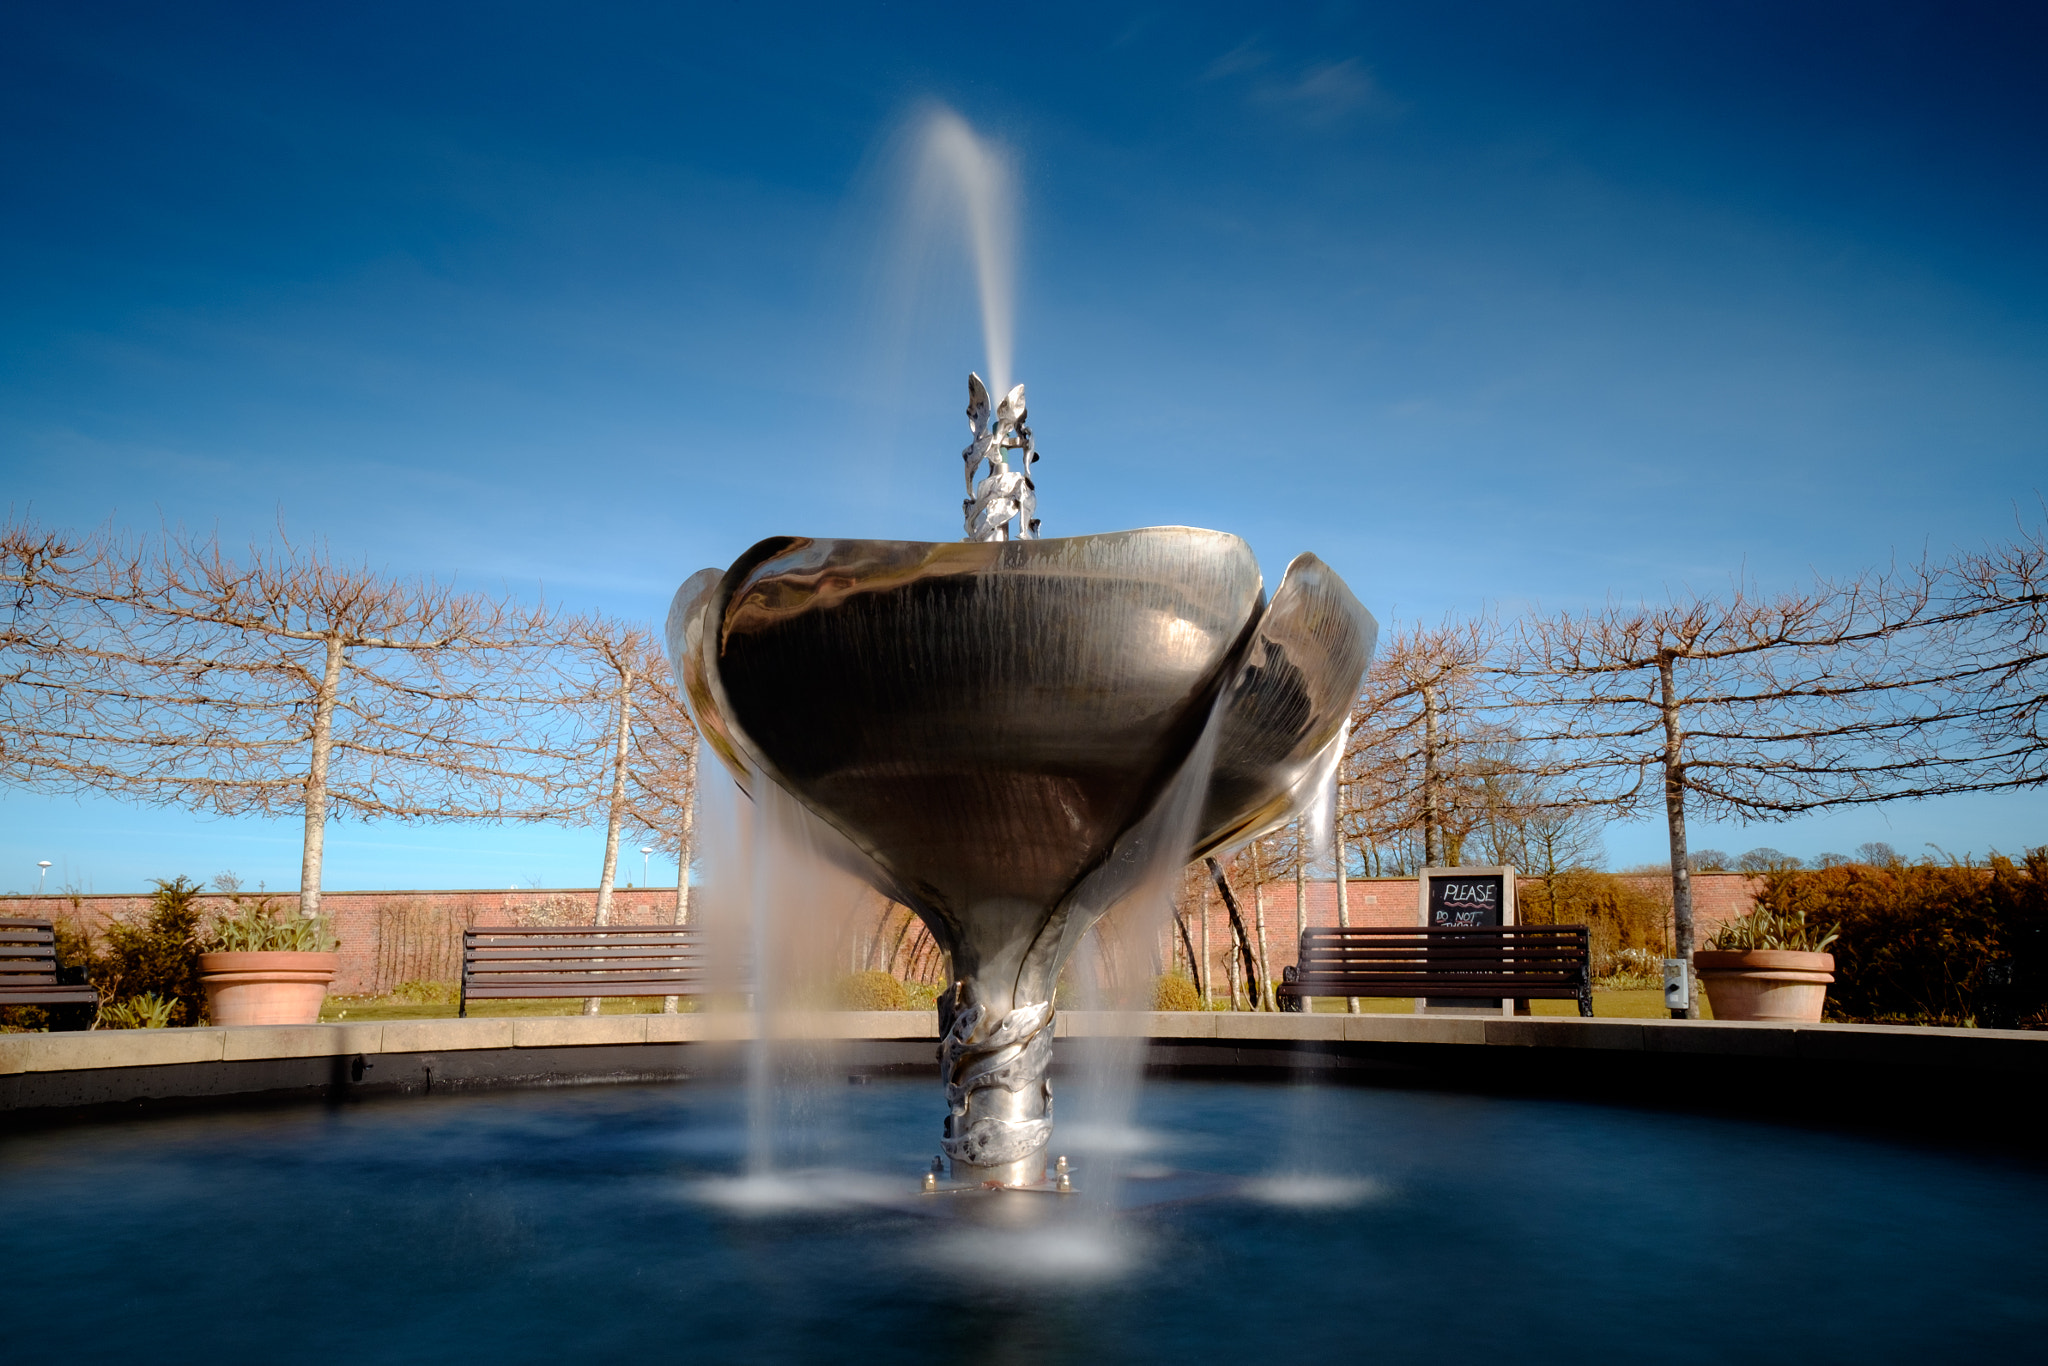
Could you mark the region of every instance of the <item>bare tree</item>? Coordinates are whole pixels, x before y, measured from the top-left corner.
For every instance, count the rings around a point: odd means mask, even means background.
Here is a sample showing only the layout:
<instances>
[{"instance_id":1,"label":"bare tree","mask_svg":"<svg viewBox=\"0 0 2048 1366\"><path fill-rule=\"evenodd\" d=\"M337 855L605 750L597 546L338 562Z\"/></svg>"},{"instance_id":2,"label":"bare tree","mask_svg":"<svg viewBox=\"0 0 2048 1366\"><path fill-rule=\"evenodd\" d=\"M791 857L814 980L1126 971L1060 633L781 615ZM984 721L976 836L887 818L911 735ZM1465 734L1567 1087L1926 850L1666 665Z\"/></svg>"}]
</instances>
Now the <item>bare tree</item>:
<instances>
[{"instance_id":1,"label":"bare tree","mask_svg":"<svg viewBox=\"0 0 2048 1366\"><path fill-rule=\"evenodd\" d=\"M1350 840L1364 850L1369 874L1404 873L1460 861L1464 842L1500 801L1484 789L1484 775L1503 768L1502 751L1513 741L1487 665L1499 633L1490 615L1466 621L1411 627L1381 644L1354 711L1347 750L1340 767L1340 823Z\"/></svg>"},{"instance_id":2,"label":"bare tree","mask_svg":"<svg viewBox=\"0 0 2048 1366\"><path fill-rule=\"evenodd\" d=\"M2048 527L2022 528L2011 541L1956 556L1943 579L1941 604L1952 670L1944 682L1973 742L1975 785L1984 789L2038 786L2048 781Z\"/></svg>"},{"instance_id":3,"label":"bare tree","mask_svg":"<svg viewBox=\"0 0 2048 1366\"><path fill-rule=\"evenodd\" d=\"M629 691L630 711L628 730L631 752L625 768L627 813L655 846L677 859L677 882L672 921L681 927L690 921L689 878L693 856L698 738L665 655L650 642L641 651ZM664 998L664 1013L676 1013L680 1000L672 996Z\"/></svg>"},{"instance_id":4,"label":"bare tree","mask_svg":"<svg viewBox=\"0 0 2048 1366\"><path fill-rule=\"evenodd\" d=\"M1235 961L1241 965L1247 996L1254 1004L1263 998L1263 988L1258 961L1237 899L1224 868L1214 857L1204 859L1204 864L1225 907L1237 953ZM1236 1005L1236 988L1232 985L1232 1006ZM1232 961L1226 953L1226 963Z\"/></svg>"},{"instance_id":5,"label":"bare tree","mask_svg":"<svg viewBox=\"0 0 2048 1366\"><path fill-rule=\"evenodd\" d=\"M1525 620L1504 673L1531 729L1550 748L1582 799L1622 804L1660 797L1669 835L1676 954L1689 959L1695 944L1686 823L1690 810L1749 820L1778 818L1847 803L1887 801L1968 787L1970 756L1954 751L1953 713L1931 689L1948 672L1931 602L1932 575L1913 571L1817 585L1806 592L1764 596L1739 586L1720 599L1691 595L1664 606L1620 607Z\"/></svg>"},{"instance_id":6,"label":"bare tree","mask_svg":"<svg viewBox=\"0 0 2048 1366\"><path fill-rule=\"evenodd\" d=\"M660 850L675 857L678 869L674 924L689 922L689 871L693 860L698 736L666 658L659 649L650 649L644 656L632 690L631 755L628 770L628 799L631 818Z\"/></svg>"},{"instance_id":7,"label":"bare tree","mask_svg":"<svg viewBox=\"0 0 2048 1366\"><path fill-rule=\"evenodd\" d=\"M23 522L6 529L6 568L17 602L4 672L5 779L44 791L96 791L226 815L299 813L303 821L300 908L308 916L319 913L325 827L331 819L544 819L564 814L565 750L556 733L561 718L529 683L554 624L548 609L467 592L429 578L395 578L283 538L232 557L215 538L168 532L140 539L103 533L59 546Z\"/></svg>"}]
</instances>

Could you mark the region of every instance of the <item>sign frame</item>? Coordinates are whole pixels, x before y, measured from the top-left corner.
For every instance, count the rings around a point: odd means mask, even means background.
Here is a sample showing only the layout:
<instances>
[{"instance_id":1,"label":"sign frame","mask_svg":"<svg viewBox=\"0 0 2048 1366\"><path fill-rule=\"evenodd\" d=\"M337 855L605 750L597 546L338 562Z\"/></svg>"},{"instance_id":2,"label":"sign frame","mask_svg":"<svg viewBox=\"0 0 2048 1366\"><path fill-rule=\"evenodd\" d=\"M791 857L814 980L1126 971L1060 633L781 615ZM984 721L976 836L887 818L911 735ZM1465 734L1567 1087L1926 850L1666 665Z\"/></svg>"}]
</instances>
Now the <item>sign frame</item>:
<instances>
[{"instance_id":1,"label":"sign frame","mask_svg":"<svg viewBox=\"0 0 2048 1366\"><path fill-rule=\"evenodd\" d=\"M1433 882L1468 877L1498 877L1501 883L1500 926L1516 925L1516 892L1517 870L1513 865L1460 865L1447 867L1425 867L1417 872L1417 926L1430 928L1431 886ZM1460 1001L1451 997L1438 1004L1427 998L1417 998L1413 1013L1420 1015L1502 1015L1511 1017L1517 1013L1517 1001L1503 997L1493 1005L1484 1004L1484 998Z\"/></svg>"}]
</instances>

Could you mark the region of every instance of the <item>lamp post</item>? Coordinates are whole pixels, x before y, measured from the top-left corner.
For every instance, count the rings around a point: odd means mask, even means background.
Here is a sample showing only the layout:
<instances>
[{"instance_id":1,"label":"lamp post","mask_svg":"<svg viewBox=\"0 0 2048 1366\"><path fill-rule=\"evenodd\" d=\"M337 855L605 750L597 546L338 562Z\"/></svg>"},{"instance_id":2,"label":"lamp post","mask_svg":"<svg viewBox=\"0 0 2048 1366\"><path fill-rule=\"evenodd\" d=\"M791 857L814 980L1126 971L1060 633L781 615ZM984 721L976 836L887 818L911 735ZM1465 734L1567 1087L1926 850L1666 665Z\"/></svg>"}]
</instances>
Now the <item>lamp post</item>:
<instances>
[{"instance_id":1,"label":"lamp post","mask_svg":"<svg viewBox=\"0 0 2048 1366\"><path fill-rule=\"evenodd\" d=\"M639 851L643 854L643 874L642 887L648 886L648 858L654 850L652 846L642 846Z\"/></svg>"},{"instance_id":2,"label":"lamp post","mask_svg":"<svg viewBox=\"0 0 2048 1366\"><path fill-rule=\"evenodd\" d=\"M48 868L52 865L50 860L40 860L37 865L39 869L38 895L43 895Z\"/></svg>"}]
</instances>

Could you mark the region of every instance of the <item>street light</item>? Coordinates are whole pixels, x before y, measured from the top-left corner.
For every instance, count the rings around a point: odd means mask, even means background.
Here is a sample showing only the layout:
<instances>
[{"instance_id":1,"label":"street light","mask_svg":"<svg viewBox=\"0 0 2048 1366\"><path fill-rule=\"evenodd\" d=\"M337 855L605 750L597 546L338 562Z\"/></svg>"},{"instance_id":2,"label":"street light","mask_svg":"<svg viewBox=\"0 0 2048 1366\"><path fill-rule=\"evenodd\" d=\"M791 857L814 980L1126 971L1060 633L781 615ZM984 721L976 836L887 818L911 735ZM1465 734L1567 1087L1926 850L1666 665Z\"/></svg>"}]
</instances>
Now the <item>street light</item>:
<instances>
[{"instance_id":1,"label":"street light","mask_svg":"<svg viewBox=\"0 0 2048 1366\"><path fill-rule=\"evenodd\" d=\"M643 856L643 874L642 887L648 886L648 858L655 849L651 846L643 846L639 849Z\"/></svg>"},{"instance_id":2,"label":"street light","mask_svg":"<svg viewBox=\"0 0 2048 1366\"><path fill-rule=\"evenodd\" d=\"M40 860L37 865L39 869L38 896L42 895L44 891L44 885L47 875L47 870L52 865L50 860Z\"/></svg>"}]
</instances>

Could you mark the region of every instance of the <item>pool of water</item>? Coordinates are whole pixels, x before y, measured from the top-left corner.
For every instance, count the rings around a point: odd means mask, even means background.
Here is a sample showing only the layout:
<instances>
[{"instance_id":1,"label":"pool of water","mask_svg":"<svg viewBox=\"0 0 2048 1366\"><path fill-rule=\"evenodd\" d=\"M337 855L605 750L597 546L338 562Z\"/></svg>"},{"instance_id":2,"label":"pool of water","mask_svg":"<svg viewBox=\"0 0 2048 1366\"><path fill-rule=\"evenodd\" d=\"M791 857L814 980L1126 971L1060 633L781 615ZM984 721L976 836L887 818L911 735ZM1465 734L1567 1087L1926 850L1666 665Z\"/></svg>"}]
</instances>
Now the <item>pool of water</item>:
<instances>
[{"instance_id":1,"label":"pool of water","mask_svg":"<svg viewBox=\"0 0 2048 1366\"><path fill-rule=\"evenodd\" d=\"M1273 1356L1386 1361L1917 1362L2039 1352L2048 1319L2048 1173L2016 1161L1752 1123L1532 1100L1223 1082L1149 1085L1129 1127L1066 1123L1054 1147L1071 1153L1089 1197L919 1198L912 1192L931 1155L939 1102L930 1082L884 1080L799 1094L775 1180L746 1179L746 1103L736 1088L697 1084L474 1094L80 1127L0 1138L0 1258L8 1288L8 1361L344 1361L1259 1362Z\"/></svg>"}]
</instances>

